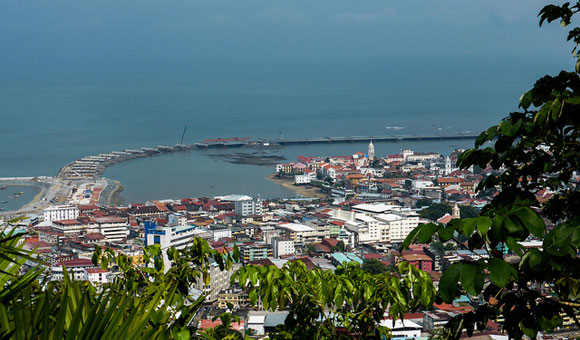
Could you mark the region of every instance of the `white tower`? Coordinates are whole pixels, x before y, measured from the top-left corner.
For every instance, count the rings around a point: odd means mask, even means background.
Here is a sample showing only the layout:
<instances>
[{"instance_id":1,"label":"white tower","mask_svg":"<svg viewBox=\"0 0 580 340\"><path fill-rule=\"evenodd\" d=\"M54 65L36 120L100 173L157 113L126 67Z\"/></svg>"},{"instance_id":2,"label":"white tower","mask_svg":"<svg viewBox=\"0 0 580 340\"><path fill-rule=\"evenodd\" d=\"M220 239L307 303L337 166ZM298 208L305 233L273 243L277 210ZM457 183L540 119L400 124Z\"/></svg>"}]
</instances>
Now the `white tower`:
<instances>
[{"instance_id":1,"label":"white tower","mask_svg":"<svg viewBox=\"0 0 580 340\"><path fill-rule=\"evenodd\" d=\"M460 209L457 204L456 202L454 206L452 209L452 217L455 218L460 218Z\"/></svg>"},{"instance_id":2,"label":"white tower","mask_svg":"<svg viewBox=\"0 0 580 340\"><path fill-rule=\"evenodd\" d=\"M447 175L451 173L452 172L451 161L449 156L448 155L445 159L445 164L444 175Z\"/></svg>"},{"instance_id":3,"label":"white tower","mask_svg":"<svg viewBox=\"0 0 580 340\"><path fill-rule=\"evenodd\" d=\"M369 163L372 163L374 160L375 153L374 146L371 139L368 148L368 157Z\"/></svg>"}]
</instances>

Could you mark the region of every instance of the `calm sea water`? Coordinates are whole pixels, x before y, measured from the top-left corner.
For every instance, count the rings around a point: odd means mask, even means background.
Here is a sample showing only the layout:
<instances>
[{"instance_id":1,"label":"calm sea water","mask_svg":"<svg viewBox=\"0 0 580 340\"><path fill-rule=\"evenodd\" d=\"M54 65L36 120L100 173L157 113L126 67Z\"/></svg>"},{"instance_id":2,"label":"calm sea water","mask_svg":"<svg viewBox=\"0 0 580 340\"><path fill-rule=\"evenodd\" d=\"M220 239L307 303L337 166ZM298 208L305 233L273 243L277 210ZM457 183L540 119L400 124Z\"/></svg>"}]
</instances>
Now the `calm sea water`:
<instances>
[{"instance_id":1,"label":"calm sea water","mask_svg":"<svg viewBox=\"0 0 580 340\"><path fill-rule=\"evenodd\" d=\"M505 59L496 61L455 60L375 61L371 63L292 65L262 69L256 65L219 70L199 70L190 74L135 74L130 77L116 78L110 75L88 79L37 79L8 84L0 82L0 176L24 176L55 175L63 165L83 156L118 150L179 143L184 126L188 127L183 143L193 143L207 138L228 137L280 138L355 135L451 133L482 130L516 109L518 96L533 85L533 80L546 73L555 73L559 68L542 61ZM291 192L264 179L274 168L231 164L207 154L256 151L255 150L221 150L193 151L130 161L109 168L104 176L120 180L125 188L122 195L126 202L140 202L153 199L234 193L261 194L266 197L289 197ZM299 154L324 156L366 151L366 143L298 146L266 151L293 160ZM473 142L446 142L377 143L376 154L394 153L406 146L419 151L448 152L455 147L468 147ZM399 132L386 127L405 127Z\"/></svg>"},{"instance_id":2,"label":"calm sea water","mask_svg":"<svg viewBox=\"0 0 580 340\"><path fill-rule=\"evenodd\" d=\"M6 189L0 189L0 208L7 211L15 210L32 200L40 191L40 189L36 187L28 186L7 186Z\"/></svg>"}]
</instances>

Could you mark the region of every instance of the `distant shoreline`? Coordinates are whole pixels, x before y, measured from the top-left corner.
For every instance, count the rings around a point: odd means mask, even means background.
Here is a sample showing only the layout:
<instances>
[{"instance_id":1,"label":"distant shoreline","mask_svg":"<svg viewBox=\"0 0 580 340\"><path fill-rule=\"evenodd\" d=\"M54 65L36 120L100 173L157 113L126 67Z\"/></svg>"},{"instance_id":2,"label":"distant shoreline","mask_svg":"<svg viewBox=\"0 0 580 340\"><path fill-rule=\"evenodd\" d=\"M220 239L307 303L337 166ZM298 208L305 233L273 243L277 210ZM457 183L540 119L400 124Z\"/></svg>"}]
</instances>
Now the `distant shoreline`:
<instances>
[{"instance_id":1,"label":"distant shoreline","mask_svg":"<svg viewBox=\"0 0 580 340\"><path fill-rule=\"evenodd\" d=\"M120 181L116 180L110 180L108 185L111 185L111 181L116 186L109 192L106 198L106 206L113 206L120 205L120 204L122 200L120 195L124 188Z\"/></svg>"},{"instance_id":2,"label":"distant shoreline","mask_svg":"<svg viewBox=\"0 0 580 340\"><path fill-rule=\"evenodd\" d=\"M3 210L1 214L18 213L21 211L29 209L32 205L38 203L42 198L50 185L45 184L47 183L29 181L21 180L0 180L0 185L8 187L17 187L24 186L38 188L39 192L32 197L28 202L24 203L16 209L4 211Z\"/></svg>"},{"instance_id":3,"label":"distant shoreline","mask_svg":"<svg viewBox=\"0 0 580 340\"><path fill-rule=\"evenodd\" d=\"M288 189L303 197L308 198L314 197L315 198L321 198L323 199L327 197L327 195L321 192L318 187L314 187L308 188L305 186L300 186L294 185L294 182L292 178L282 178L277 176L277 174L272 174L264 178L266 179L283 186L283 187Z\"/></svg>"}]
</instances>

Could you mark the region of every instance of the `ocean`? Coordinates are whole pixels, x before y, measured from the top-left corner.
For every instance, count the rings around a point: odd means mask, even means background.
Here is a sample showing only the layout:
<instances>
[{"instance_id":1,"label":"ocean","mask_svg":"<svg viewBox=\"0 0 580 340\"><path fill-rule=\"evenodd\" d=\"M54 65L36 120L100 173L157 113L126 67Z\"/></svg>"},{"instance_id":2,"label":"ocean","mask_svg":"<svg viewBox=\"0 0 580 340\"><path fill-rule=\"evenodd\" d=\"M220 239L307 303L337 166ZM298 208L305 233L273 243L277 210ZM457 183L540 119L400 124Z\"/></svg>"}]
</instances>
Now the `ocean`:
<instances>
[{"instance_id":1,"label":"ocean","mask_svg":"<svg viewBox=\"0 0 580 340\"><path fill-rule=\"evenodd\" d=\"M375 60L362 63L301 63L279 66L237 65L228 69L197 70L177 75L170 72L124 74L116 77L113 73L85 78L67 77L63 79L24 79L15 83L0 83L0 176L54 176L63 165L83 156L118 150L179 143L185 125L187 130L183 143L192 143L211 138L228 137L247 137L271 139L328 136L379 135L478 132L497 122L509 112L516 109L519 96L532 86L534 79L558 69L544 61L531 59L525 62L507 59L493 61L471 60L426 60L424 64L416 61ZM111 167L103 174L108 178L120 180L124 187L121 197L127 203L157 199L220 195L230 193L261 195L265 197L292 197L293 193L263 178L275 171L272 167L228 163L224 153L268 153L294 161L299 154L318 156L351 154L357 151L366 152L366 143L348 144L299 145L278 149L257 150L253 149L197 150L129 161ZM456 147L468 148L474 141L410 142L406 143L375 143L376 155L399 152L401 148L448 153Z\"/></svg>"}]
</instances>

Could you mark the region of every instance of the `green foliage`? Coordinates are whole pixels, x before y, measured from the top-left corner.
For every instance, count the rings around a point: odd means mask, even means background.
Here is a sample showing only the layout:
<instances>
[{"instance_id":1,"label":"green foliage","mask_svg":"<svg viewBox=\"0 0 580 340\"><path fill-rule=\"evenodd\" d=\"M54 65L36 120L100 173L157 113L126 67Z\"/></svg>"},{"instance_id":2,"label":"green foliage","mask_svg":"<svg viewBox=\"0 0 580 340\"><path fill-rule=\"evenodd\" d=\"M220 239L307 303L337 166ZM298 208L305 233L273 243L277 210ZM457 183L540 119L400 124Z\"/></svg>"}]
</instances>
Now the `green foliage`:
<instances>
[{"instance_id":1,"label":"green foliage","mask_svg":"<svg viewBox=\"0 0 580 340\"><path fill-rule=\"evenodd\" d=\"M455 220L450 224L454 231L467 238L467 248L484 250L488 254L474 262L464 261L452 265L442 276L438 293L442 300L449 302L460 294L482 295L484 302L472 313L458 316L448 324L443 335L456 340L464 329L470 336L475 329L484 329L487 320L504 319L503 328L511 338L536 337L539 331L550 332L562 325L562 316L567 315L580 326L575 316L580 309L580 260L577 256L580 245L580 195L577 174L580 170L580 57L577 52L580 35L580 27L569 30L568 39L576 43L572 54L578 59L575 72L562 71L557 76L545 76L520 98L520 107L523 112L512 112L497 125L490 127L477 138L475 148L462 153L457 164L463 169L473 166L484 168L490 166L495 170L479 184L478 192L499 192L482 211L480 216ZM580 3L545 6L539 14L541 24L558 20L564 28L571 23L571 19L580 9ZM444 226L420 225L404 242L404 248L412 242L421 242L437 233L441 237ZM541 249L525 249L520 243L531 238L544 241ZM541 203L536 200L536 193L545 189L552 191L553 195L547 202ZM507 247L517 257L511 263L504 259L502 250ZM554 225L547 228L545 222L548 218Z\"/></svg>"},{"instance_id":2,"label":"green foliage","mask_svg":"<svg viewBox=\"0 0 580 340\"><path fill-rule=\"evenodd\" d=\"M432 203L428 208L421 210L419 214L423 218L429 219L430 220L435 221L443 216L447 213L451 213L452 209L448 204L442 203Z\"/></svg>"},{"instance_id":3,"label":"green foliage","mask_svg":"<svg viewBox=\"0 0 580 340\"><path fill-rule=\"evenodd\" d=\"M432 201L427 199L420 199L416 201L415 204L416 207L419 208L426 206L427 207L431 205L432 203Z\"/></svg>"},{"instance_id":4,"label":"green foliage","mask_svg":"<svg viewBox=\"0 0 580 340\"><path fill-rule=\"evenodd\" d=\"M206 296L194 300L189 293L189 287L199 280L208 280L208 263L215 260L222 269L230 268L239 255L237 247L232 255L224 255L212 250L204 240L195 239L192 247L182 250L169 249L167 255L172 262L171 268L164 268L161 249L156 245L144 249L145 267L137 266L127 256L98 248L93 257L93 262L106 268L114 262L121 270L112 283L96 287L88 282L71 280L64 267L64 282L49 281L49 277L40 263L23 275L18 275L26 260L35 261L33 254L22 250L17 244L18 236L9 233L0 235L0 282L4 288L0 293L0 338L27 339L35 338L44 339L189 339L192 329L189 325Z\"/></svg>"},{"instance_id":5,"label":"green foliage","mask_svg":"<svg viewBox=\"0 0 580 340\"><path fill-rule=\"evenodd\" d=\"M479 215L479 213L476 208L473 207L468 205L461 205L460 207L459 205L460 212L460 216L463 218L471 218L475 217Z\"/></svg>"},{"instance_id":6,"label":"green foliage","mask_svg":"<svg viewBox=\"0 0 580 340\"><path fill-rule=\"evenodd\" d=\"M376 259L368 259L363 262L362 269L367 272L371 274L380 274L384 273L388 271L388 267L382 262Z\"/></svg>"},{"instance_id":7,"label":"green foliage","mask_svg":"<svg viewBox=\"0 0 580 340\"><path fill-rule=\"evenodd\" d=\"M331 248L331 252L344 252L345 250L345 245L343 241L338 241L336 246L332 247Z\"/></svg>"},{"instance_id":8,"label":"green foliage","mask_svg":"<svg viewBox=\"0 0 580 340\"><path fill-rule=\"evenodd\" d=\"M279 269L275 266L267 267L246 266L240 269L232 278L232 282L237 281L240 285L249 289L249 297L253 305L261 302L266 310L288 309L289 313L283 325L279 326L275 333L270 335L272 339L331 339L380 338L388 335L388 330L378 324L386 313L395 318L401 318L404 313L421 307L429 308L434 301L435 291L429 276L424 272L405 262L400 264L397 273L385 273L374 275L365 271L355 262L337 268L335 272L316 269L308 271L302 261L291 261Z\"/></svg>"}]
</instances>

